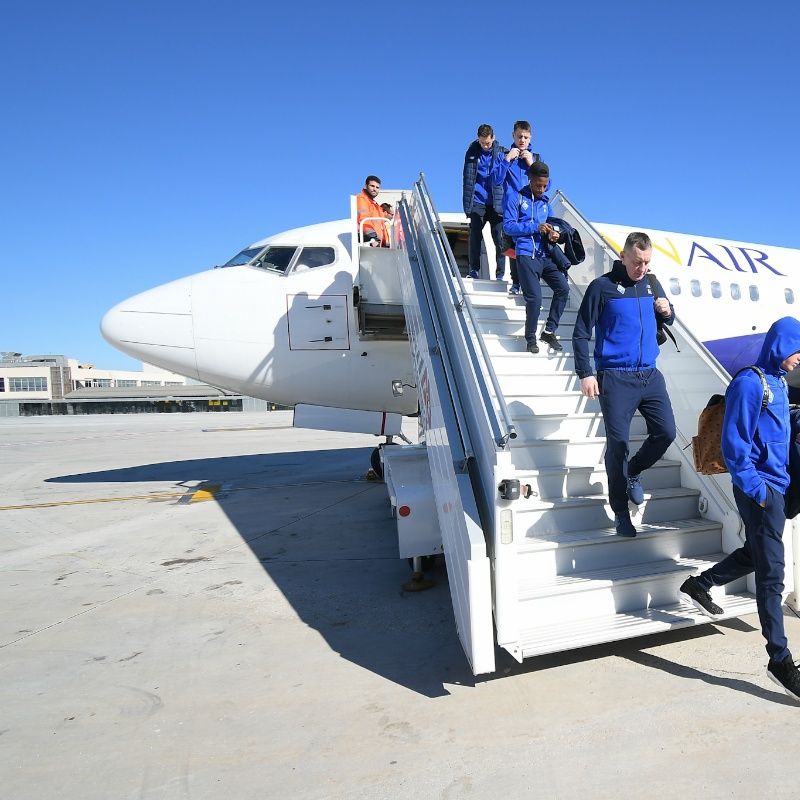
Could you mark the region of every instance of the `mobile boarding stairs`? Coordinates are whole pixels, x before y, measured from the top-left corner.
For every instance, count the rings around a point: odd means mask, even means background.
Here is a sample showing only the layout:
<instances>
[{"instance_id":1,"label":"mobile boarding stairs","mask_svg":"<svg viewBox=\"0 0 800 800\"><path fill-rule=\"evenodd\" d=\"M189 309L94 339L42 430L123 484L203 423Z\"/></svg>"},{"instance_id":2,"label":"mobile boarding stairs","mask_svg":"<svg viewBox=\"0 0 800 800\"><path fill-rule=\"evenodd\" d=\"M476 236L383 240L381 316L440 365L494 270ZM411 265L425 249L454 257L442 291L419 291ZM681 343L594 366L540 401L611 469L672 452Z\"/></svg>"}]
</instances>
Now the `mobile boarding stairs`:
<instances>
[{"instance_id":1,"label":"mobile boarding stairs","mask_svg":"<svg viewBox=\"0 0 800 800\"><path fill-rule=\"evenodd\" d=\"M565 351L556 354L542 343L539 355L526 353L524 300L508 295L504 282L463 279L422 175L409 195L400 200L392 254L361 246L360 300L378 319L383 306L396 334L400 302L414 362L424 444L382 448L384 473L398 524L401 557L444 553L458 634L475 675L495 670L495 644L519 659L710 622L690 606L676 602L680 583L741 545L744 533L733 499L729 475L701 476L693 468L690 444L700 412L711 394L724 392L730 377L678 318L672 327L679 351L669 342L662 348L659 367L664 374L676 417L677 438L664 459L642 475L646 501L631 513L638 532L633 540L615 536L603 460L605 438L598 401L581 396L571 348L572 327L585 288L594 278L608 271L615 256L602 238L561 193L556 195L553 212L581 232L587 259L570 270L570 298L558 331ZM730 618L756 612L752 577L711 591ZM795 587L791 535L786 535L787 592ZM643 418L635 416L631 430L631 451L647 436ZM532 497L516 497L517 482L532 489ZM543 287L544 305L549 302L549 290Z\"/></svg>"}]
</instances>

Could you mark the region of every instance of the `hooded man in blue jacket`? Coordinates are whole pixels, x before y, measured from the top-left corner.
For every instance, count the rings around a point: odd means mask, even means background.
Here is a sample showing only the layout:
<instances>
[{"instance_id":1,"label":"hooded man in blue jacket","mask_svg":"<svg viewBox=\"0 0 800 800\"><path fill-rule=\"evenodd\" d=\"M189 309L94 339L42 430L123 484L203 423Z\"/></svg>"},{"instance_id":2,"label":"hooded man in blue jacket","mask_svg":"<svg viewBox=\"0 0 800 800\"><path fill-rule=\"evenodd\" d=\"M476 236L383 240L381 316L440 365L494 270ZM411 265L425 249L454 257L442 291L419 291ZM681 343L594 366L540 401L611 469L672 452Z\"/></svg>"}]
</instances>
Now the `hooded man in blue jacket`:
<instances>
[{"instance_id":1,"label":"hooded man in blue jacket","mask_svg":"<svg viewBox=\"0 0 800 800\"><path fill-rule=\"evenodd\" d=\"M496 264L496 278L502 279L505 269L505 258L501 242L502 223L503 183L502 176L496 183L493 177L502 169L499 165L504 161L505 151L495 139L492 127L486 123L477 128L477 139L472 142L465 153L463 176L463 209L470 221L469 234L469 277L478 279L481 265L481 242L485 225L490 224L492 238L495 246Z\"/></svg>"},{"instance_id":2,"label":"hooded man in blue jacket","mask_svg":"<svg viewBox=\"0 0 800 800\"><path fill-rule=\"evenodd\" d=\"M735 375L727 390L722 432L722 453L732 479L734 498L745 528L745 544L699 576L688 578L680 588L680 596L694 605L707 616L714 618L724 615L724 610L713 601L708 590L714 585L723 585L754 572L758 613L769 656L767 675L790 696L800 701L800 672L793 662L784 630L782 603L784 584L784 556L783 535L785 524L784 496L789 484L788 466L789 462L790 415L785 374L800 364L800 320L785 316L773 323L766 335L756 366L761 372L761 377L754 369L744 369ZM765 394L762 376L768 389Z\"/></svg>"},{"instance_id":3,"label":"hooded man in blue jacket","mask_svg":"<svg viewBox=\"0 0 800 800\"><path fill-rule=\"evenodd\" d=\"M655 366L659 350L656 339L658 314L667 325L674 321L674 310L665 297L660 283L656 280L657 298L646 278L652 254L652 242L645 232L632 232L627 238L619 260L614 262L611 272L594 279L586 289L573 330L573 346L576 372L581 380L581 391L586 397L599 399L606 429L606 448L605 461L609 490L609 503L615 515L615 529L619 536L636 537L636 531L630 519L628 500L639 506L645 498L639 475L663 456L676 434L674 417L664 378ZM646 421L648 436L636 454L628 461L630 423L637 408ZM595 377L589 358L589 343L593 330L595 335L594 357L597 373Z\"/></svg>"}]
</instances>

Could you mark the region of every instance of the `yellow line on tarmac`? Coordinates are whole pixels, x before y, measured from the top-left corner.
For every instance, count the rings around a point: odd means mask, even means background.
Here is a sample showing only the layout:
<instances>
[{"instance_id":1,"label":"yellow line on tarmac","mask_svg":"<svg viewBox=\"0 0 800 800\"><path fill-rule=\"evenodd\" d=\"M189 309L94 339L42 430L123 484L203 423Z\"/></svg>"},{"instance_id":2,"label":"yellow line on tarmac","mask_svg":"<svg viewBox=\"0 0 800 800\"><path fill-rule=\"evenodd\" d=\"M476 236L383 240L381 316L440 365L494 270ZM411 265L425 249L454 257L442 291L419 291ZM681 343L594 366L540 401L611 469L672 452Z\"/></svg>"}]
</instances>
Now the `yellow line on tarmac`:
<instances>
[{"instance_id":1,"label":"yellow line on tarmac","mask_svg":"<svg viewBox=\"0 0 800 800\"><path fill-rule=\"evenodd\" d=\"M216 495L220 488L220 485L216 484L205 484L196 489L191 496L188 502L193 503L214 500Z\"/></svg>"},{"instance_id":2,"label":"yellow line on tarmac","mask_svg":"<svg viewBox=\"0 0 800 800\"><path fill-rule=\"evenodd\" d=\"M213 499L220 487L216 485L210 485L197 490L174 492L168 492L117 497L95 498L37 503L4 506L0 506L0 511L46 508L77 505L133 501L138 500L156 500L174 498L189 497L189 502L202 501Z\"/></svg>"}]
</instances>

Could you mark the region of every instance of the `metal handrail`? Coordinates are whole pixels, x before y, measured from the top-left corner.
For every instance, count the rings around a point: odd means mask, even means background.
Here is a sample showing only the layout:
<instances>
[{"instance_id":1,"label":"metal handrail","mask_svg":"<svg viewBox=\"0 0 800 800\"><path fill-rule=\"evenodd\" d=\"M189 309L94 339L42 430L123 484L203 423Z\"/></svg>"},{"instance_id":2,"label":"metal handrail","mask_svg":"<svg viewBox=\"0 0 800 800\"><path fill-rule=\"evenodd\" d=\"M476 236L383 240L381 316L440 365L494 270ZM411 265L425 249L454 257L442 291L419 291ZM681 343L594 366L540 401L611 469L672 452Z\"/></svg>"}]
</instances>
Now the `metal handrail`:
<instances>
[{"instance_id":1,"label":"metal handrail","mask_svg":"<svg viewBox=\"0 0 800 800\"><path fill-rule=\"evenodd\" d=\"M394 220L387 217L364 217L359 223L358 233L359 235L359 243L366 244L364 241L364 225L368 222L380 221L388 231L390 242L392 238L392 231L394 224Z\"/></svg>"},{"instance_id":2,"label":"metal handrail","mask_svg":"<svg viewBox=\"0 0 800 800\"><path fill-rule=\"evenodd\" d=\"M490 418L494 418L495 426L499 434L496 438L496 444L502 448L507 448L509 440L517 439L517 432L504 398L499 382L483 340L473 307L456 264L455 258L438 214L430 199L430 195L425 178L424 173L420 173L420 177L417 183L421 193L425 199L427 208L432 216L436 231L445 252L446 261L452 276L456 279L462 300L454 305L464 310L472 326L484 364L486 372L492 385L502 419L502 425L491 403L484 403ZM480 381L484 373L479 364L475 363L475 371ZM482 390L482 394L486 397L489 393Z\"/></svg>"}]
</instances>

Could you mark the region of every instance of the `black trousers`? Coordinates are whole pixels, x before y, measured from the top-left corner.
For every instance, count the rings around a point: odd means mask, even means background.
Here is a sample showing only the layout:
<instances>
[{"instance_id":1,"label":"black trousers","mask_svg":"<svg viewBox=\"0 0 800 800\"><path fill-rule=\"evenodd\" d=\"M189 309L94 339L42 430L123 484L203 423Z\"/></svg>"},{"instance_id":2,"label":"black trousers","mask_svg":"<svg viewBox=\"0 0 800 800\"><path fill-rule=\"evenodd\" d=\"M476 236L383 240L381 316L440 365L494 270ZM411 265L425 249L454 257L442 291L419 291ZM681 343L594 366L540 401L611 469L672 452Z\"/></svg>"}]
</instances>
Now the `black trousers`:
<instances>
[{"instance_id":1,"label":"black trousers","mask_svg":"<svg viewBox=\"0 0 800 800\"><path fill-rule=\"evenodd\" d=\"M628 510L627 481L628 475L637 475L650 467L662 457L675 438L676 432L674 417L664 378L658 370L653 368L637 372L606 370L597 374L601 393L599 398L605 424L607 441L605 459L609 488L609 500L612 510L617 514ZM634 456L628 461L630 425L633 415L638 410L646 421L648 436Z\"/></svg>"},{"instance_id":2,"label":"black trousers","mask_svg":"<svg viewBox=\"0 0 800 800\"><path fill-rule=\"evenodd\" d=\"M784 554L783 535L785 523L784 496L767 483L766 505L762 508L757 502L734 485L733 490L737 508L745 527L745 544L699 576L698 582L706 591L713 585L723 585L755 571L757 606L762 632L766 640L766 649L771 660L781 661L790 654L784 628L782 605L782 594L784 587Z\"/></svg>"}]
</instances>

